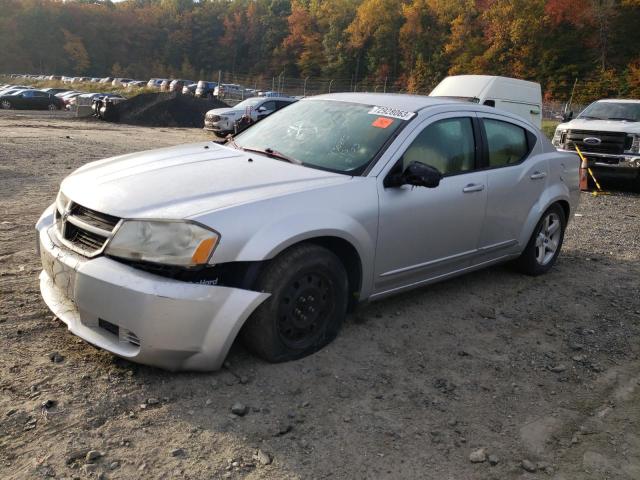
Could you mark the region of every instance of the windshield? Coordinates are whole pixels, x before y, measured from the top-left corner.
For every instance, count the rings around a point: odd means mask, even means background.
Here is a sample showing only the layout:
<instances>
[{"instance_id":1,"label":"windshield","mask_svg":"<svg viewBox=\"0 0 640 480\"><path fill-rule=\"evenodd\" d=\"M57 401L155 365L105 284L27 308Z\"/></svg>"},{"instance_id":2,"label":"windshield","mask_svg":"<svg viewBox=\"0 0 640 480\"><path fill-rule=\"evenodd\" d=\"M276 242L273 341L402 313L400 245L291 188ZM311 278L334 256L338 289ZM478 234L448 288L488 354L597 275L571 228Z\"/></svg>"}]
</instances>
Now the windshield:
<instances>
[{"instance_id":1,"label":"windshield","mask_svg":"<svg viewBox=\"0 0 640 480\"><path fill-rule=\"evenodd\" d=\"M635 122L640 121L640 103L635 103L598 101L591 104L581 112L577 118L588 119L611 120L623 120Z\"/></svg>"},{"instance_id":2,"label":"windshield","mask_svg":"<svg viewBox=\"0 0 640 480\"><path fill-rule=\"evenodd\" d=\"M267 117L236 137L235 142L240 148L244 148L263 151L269 149L296 160L308 166L353 175L357 175L361 173L398 129L408 122L397 117L410 118L415 115L410 112L392 111L380 107L329 100L315 100L311 99L297 102Z\"/></svg>"},{"instance_id":3,"label":"windshield","mask_svg":"<svg viewBox=\"0 0 640 480\"><path fill-rule=\"evenodd\" d=\"M260 98L249 98L235 105L234 110L244 109L248 107L253 107L264 99Z\"/></svg>"}]
</instances>

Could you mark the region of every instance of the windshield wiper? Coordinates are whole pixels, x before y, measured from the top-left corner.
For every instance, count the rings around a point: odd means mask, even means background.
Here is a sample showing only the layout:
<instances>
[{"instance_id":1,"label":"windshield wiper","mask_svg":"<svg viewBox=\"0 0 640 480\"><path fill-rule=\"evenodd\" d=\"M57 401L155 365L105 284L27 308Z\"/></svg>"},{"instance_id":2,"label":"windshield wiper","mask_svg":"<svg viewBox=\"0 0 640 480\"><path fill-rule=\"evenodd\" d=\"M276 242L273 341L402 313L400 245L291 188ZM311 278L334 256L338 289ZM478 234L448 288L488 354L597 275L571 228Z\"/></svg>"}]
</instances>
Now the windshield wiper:
<instances>
[{"instance_id":1,"label":"windshield wiper","mask_svg":"<svg viewBox=\"0 0 640 480\"><path fill-rule=\"evenodd\" d=\"M589 119L600 120L604 120L604 119L600 117L597 117L585 115L584 116L580 116L576 118L583 119Z\"/></svg>"},{"instance_id":2,"label":"windshield wiper","mask_svg":"<svg viewBox=\"0 0 640 480\"><path fill-rule=\"evenodd\" d=\"M235 141L233 136L230 134L227 138L226 146L227 145L229 145L236 149L242 149Z\"/></svg>"},{"instance_id":3,"label":"windshield wiper","mask_svg":"<svg viewBox=\"0 0 640 480\"><path fill-rule=\"evenodd\" d=\"M299 160L288 156L278 151L268 147L263 150L255 148L239 147L241 149L245 151L253 152L265 155L269 157L278 159L286 161L290 163L298 165L302 165L302 162Z\"/></svg>"}]
</instances>

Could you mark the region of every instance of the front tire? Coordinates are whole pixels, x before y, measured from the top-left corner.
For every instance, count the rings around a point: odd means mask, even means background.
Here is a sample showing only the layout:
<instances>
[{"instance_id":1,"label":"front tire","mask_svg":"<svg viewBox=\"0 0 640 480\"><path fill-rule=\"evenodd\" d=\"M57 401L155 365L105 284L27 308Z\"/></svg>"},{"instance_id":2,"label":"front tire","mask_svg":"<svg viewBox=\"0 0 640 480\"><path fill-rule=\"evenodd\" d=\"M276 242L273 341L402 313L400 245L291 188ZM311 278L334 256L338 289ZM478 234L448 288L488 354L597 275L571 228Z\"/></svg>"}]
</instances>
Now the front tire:
<instances>
[{"instance_id":1,"label":"front tire","mask_svg":"<svg viewBox=\"0 0 640 480\"><path fill-rule=\"evenodd\" d=\"M246 347L256 355L270 362L282 362L297 359L314 353L332 341L336 336L346 316L348 301L348 283L346 271L341 261L329 250L313 244L301 244L287 250L271 261L259 277L257 290L271 293L270 297L256 309L243 328L242 339Z\"/></svg>"},{"instance_id":2,"label":"front tire","mask_svg":"<svg viewBox=\"0 0 640 480\"><path fill-rule=\"evenodd\" d=\"M11 102L7 100L3 100L0 104L0 107L3 109L11 109L12 107L12 106Z\"/></svg>"},{"instance_id":3,"label":"front tire","mask_svg":"<svg viewBox=\"0 0 640 480\"><path fill-rule=\"evenodd\" d=\"M560 205L554 204L544 213L535 228L527 246L519 258L515 262L517 268L523 273L533 276L541 275L549 271L555 263L562 247L566 225L566 219L564 211Z\"/></svg>"}]
</instances>

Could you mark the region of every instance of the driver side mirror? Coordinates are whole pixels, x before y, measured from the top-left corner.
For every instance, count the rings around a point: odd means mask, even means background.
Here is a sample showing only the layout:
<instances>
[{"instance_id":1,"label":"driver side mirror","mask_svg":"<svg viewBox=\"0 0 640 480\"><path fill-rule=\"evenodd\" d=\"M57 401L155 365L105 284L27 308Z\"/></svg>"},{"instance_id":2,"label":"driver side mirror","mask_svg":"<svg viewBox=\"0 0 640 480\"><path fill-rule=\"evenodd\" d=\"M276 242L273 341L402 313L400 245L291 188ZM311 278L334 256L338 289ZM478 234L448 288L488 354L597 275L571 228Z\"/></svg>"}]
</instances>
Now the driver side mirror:
<instances>
[{"instance_id":1,"label":"driver side mirror","mask_svg":"<svg viewBox=\"0 0 640 480\"><path fill-rule=\"evenodd\" d=\"M421 162L412 161L401 174L391 174L385 179L384 186L387 187L399 187L403 185L421 186L428 188L434 188L438 186L442 177L442 173L436 168Z\"/></svg>"},{"instance_id":2,"label":"driver side mirror","mask_svg":"<svg viewBox=\"0 0 640 480\"><path fill-rule=\"evenodd\" d=\"M257 108L257 112L265 112L266 110L267 109L263 106L261 106Z\"/></svg>"}]
</instances>

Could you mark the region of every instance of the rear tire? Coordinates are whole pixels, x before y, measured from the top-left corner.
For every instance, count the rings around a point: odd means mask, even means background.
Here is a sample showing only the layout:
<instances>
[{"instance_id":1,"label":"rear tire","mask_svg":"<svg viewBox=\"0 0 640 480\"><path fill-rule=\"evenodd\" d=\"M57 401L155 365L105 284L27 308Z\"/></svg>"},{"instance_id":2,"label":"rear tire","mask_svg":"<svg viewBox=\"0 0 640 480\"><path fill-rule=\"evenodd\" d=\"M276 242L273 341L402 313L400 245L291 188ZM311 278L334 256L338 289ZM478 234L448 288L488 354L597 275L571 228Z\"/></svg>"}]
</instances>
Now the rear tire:
<instances>
[{"instance_id":1,"label":"rear tire","mask_svg":"<svg viewBox=\"0 0 640 480\"><path fill-rule=\"evenodd\" d=\"M54 104L49 104L48 106L48 110L53 111L60 109Z\"/></svg>"},{"instance_id":2,"label":"rear tire","mask_svg":"<svg viewBox=\"0 0 640 480\"><path fill-rule=\"evenodd\" d=\"M558 204L552 204L545 212L537 224L527 245L521 255L515 262L515 266L519 271L528 275L535 276L543 274L549 271L555 263L562 247L566 225L566 220L563 208Z\"/></svg>"},{"instance_id":3,"label":"rear tire","mask_svg":"<svg viewBox=\"0 0 640 480\"><path fill-rule=\"evenodd\" d=\"M244 326L241 335L245 346L256 355L270 362L282 362L297 359L314 353L332 341L336 336L346 316L348 301L348 283L346 271L340 260L329 250L313 244L302 244L288 249L270 262L258 279L257 290L271 293L270 297L257 308Z\"/></svg>"}]
</instances>

